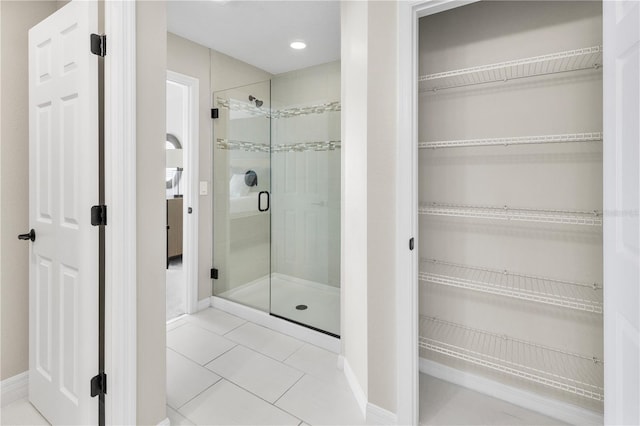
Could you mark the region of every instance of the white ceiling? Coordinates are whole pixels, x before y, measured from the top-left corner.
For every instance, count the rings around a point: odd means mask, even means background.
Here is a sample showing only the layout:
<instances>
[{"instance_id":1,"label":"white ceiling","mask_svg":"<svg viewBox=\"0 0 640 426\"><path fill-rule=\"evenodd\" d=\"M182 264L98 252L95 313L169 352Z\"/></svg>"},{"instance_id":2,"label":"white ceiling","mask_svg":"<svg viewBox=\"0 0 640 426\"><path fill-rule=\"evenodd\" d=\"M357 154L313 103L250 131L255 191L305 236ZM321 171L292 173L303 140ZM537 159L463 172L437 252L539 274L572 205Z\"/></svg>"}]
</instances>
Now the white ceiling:
<instances>
[{"instance_id":1,"label":"white ceiling","mask_svg":"<svg viewBox=\"0 0 640 426\"><path fill-rule=\"evenodd\" d=\"M331 0L317 1L253 1L237 0L221 1L207 0L201 1L167 1L167 19L168 31L228 55L274 74L290 71L340 59L340 2ZM293 40L302 40L308 45L305 50L294 50L288 46Z\"/></svg>"}]
</instances>

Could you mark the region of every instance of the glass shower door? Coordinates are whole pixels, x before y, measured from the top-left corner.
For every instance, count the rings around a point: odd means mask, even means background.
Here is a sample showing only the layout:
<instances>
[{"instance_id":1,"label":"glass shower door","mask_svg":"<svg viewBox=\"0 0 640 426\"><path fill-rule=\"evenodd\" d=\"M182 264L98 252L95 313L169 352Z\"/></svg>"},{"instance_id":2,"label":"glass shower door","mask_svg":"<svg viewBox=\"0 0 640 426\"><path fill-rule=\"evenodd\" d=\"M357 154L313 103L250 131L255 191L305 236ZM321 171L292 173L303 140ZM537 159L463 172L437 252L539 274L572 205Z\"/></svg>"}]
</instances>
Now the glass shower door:
<instances>
[{"instance_id":1,"label":"glass shower door","mask_svg":"<svg viewBox=\"0 0 640 426\"><path fill-rule=\"evenodd\" d=\"M270 193L271 187L270 140L270 81L258 83L214 93L214 108L218 109L218 118L214 120L214 151L213 155L214 191L213 215L214 225L214 267L218 273L213 282L213 295L224 298L267 312L270 304L271 240L270 223L271 207Z\"/></svg>"},{"instance_id":2,"label":"glass shower door","mask_svg":"<svg viewBox=\"0 0 640 426\"><path fill-rule=\"evenodd\" d=\"M272 185L271 314L287 319L335 336L340 335L340 166L341 162L340 89L340 62L334 62L274 76L272 80L271 160Z\"/></svg>"}]
</instances>

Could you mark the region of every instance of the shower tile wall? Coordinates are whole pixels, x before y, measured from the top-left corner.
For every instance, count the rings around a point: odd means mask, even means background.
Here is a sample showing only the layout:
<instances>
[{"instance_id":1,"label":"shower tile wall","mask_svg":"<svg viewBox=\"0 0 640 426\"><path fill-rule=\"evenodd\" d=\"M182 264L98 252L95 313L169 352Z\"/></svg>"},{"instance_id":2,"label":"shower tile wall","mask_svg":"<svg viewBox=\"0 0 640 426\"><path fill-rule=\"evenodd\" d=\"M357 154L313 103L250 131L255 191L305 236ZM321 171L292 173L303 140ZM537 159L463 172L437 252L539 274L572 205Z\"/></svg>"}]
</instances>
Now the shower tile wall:
<instances>
[{"instance_id":1,"label":"shower tile wall","mask_svg":"<svg viewBox=\"0 0 640 426\"><path fill-rule=\"evenodd\" d=\"M310 282L339 287L340 263L340 62L336 61L275 76L272 80L272 220L272 273L281 274Z\"/></svg>"}]
</instances>

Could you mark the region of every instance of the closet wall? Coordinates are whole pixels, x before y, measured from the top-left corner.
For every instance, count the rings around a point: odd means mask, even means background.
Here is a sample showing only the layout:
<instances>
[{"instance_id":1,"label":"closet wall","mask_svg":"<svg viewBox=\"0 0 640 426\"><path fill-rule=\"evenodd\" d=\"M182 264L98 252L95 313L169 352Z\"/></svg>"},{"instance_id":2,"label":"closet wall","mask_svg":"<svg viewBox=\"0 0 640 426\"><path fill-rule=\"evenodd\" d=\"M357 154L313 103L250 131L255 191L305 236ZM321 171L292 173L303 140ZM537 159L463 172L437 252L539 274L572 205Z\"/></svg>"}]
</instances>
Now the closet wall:
<instances>
[{"instance_id":1,"label":"closet wall","mask_svg":"<svg viewBox=\"0 0 640 426\"><path fill-rule=\"evenodd\" d=\"M598 411L602 411L602 364L593 362L592 357L602 360L602 277L602 237L601 214L602 203L602 70L597 68L430 91L443 81L430 80L420 83L419 106L419 198L421 205L419 243L421 338L421 357ZM470 67L602 45L602 6L600 2L498 2L484 1L420 19L419 72L421 76ZM580 142L433 148L433 142L550 135L569 134ZM496 368L459 359L467 351L480 351L483 362L495 356L498 369L514 368L517 374L529 374L532 367L544 371L536 375L545 378L559 376L547 383L498 372ZM591 66L600 61L597 53L541 65L522 65L521 72L539 66L550 71L560 71L562 67ZM547 223L515 220L519 213L512 208L561 210L542 214L549 221L583 222L588 224ZM513 338L577 354L582 358L519 342ZM511 215L512 220L488 219L486 215ZM575 285L527 276L542 277L580 283ZM489 206L499 209L487 211L474 208ZM441 353L449 350L453 344L456 355Z\"/></svg>"}]
</instances>

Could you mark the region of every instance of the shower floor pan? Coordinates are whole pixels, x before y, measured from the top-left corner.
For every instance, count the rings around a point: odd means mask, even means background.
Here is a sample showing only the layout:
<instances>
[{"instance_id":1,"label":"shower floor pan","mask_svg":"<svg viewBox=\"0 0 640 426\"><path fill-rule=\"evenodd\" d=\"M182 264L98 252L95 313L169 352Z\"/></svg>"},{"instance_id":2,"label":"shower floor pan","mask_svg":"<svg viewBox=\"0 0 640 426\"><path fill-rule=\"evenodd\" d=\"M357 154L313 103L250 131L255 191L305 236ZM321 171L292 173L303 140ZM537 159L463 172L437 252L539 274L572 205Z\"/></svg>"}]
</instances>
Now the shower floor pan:
<instances>
[{"instance_id":1,"label":"shower floor pan","mask_svg":"<svg viewBox=\"0 0 640 426\"><path fill-rule=\"evenodd\" d=\"M274 273L271 277L271 286L268 275L234 289L218 294L218 296L306 325L337 335L340 334L340 288L285 275ZM295 309L300 305L307 305L306 309Z\"/></svg>"}]
</instances>

